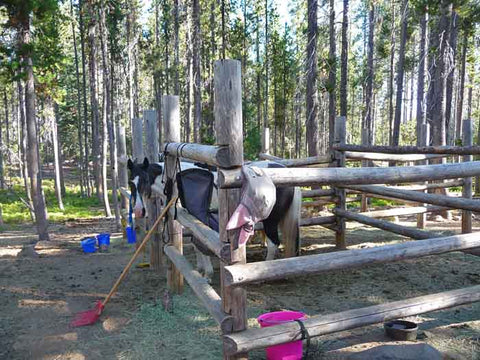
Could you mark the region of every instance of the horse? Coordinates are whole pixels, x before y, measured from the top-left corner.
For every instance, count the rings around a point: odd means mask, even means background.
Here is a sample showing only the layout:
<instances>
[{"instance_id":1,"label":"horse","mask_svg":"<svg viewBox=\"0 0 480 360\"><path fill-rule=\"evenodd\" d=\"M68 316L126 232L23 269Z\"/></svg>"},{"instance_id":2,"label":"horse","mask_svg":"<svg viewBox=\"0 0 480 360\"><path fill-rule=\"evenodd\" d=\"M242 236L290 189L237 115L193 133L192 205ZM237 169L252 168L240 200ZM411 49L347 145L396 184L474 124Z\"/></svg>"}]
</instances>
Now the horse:
<instances>
[{"instance_id":1,"label":"horse","mask_svg":"<svg viewBox=\"0 0 480 360\"><path fill-rule=\"evenodd\" d=\"M265 260L273 260L278 250L280 243L278 231L281 231L283 243L294 241L295 245L295 252L298 256L300 249L300 242L299 225L301 205L301 190L296 187L278 187L276 189L276 202L269 217L262 221L264 236L266 235L267 249L267 255ZM151 196L151 188L154 183L157 188L163 188L163 175L165 167L163 162L150 163L146 157L143 162L139 164L129 159L126 165L130 171L129 181L133 205L133 210L137 219L147 215L144 200ZM194 239L197 261L197 268L207 279L211 278L213 271L208 252ZM216 190L217 176L216 170L206 166L189 162L180 161L180 171L191 169L201 169L212 174ZM257 161L246 164L263 168L272 167L283 167L282 165L269 161ZM217 191L213 191L211 200L210 208L218 208L218 196Z\"/></svg>"}]
</instances>

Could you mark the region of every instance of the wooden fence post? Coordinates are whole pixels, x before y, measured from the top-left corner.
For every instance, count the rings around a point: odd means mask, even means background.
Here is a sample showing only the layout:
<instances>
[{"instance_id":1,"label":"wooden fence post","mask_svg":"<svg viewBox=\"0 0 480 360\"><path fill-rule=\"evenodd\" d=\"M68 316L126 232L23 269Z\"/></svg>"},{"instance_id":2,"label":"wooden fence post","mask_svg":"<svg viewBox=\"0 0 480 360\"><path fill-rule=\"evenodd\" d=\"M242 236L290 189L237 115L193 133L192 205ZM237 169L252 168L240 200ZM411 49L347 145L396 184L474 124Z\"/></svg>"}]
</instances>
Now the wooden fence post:
<instances>
[{"instance_id":1,"label":"wooden fence post","mask_svg":"<svg viewBox=\"0 0 480 360\"><path fill-rule=\"evenodd\" d=\"M156 110L144 110L143 114L145 123L145 137L146 143L145 150L145 155L148 159L150 163L158 162L159 158L158 128ZM162 269L163 247L160 231L156 231L151 241L150 265L155 272L160 273ZM161 206L161 198L152 193L151 197L147 202L147 209L148 217L147 221L149 229L153 226L160 212Z\"/></svg>"},{"instance_id":2,"label":"wooden fence post","mask_svg":"<svg viewBox=\"0 0 480 360\"><path fill-rule=\"evenodd\" d=\"M346 140L346 117L341 116L336 118L335 124L334 139L334 144L345 144ZM336 230L336 244L337 248L342 249L346 249L345 233L346 227L344 217L336 216L337 229ZM345 189L339 188L335 188L335 195L337 199L336 208L342 210L346 210L346 193ZM337 167L345 167L345 156L343 152L339 151L334 151L334 157L337 162Z\"/></svg>"},{"instance_id":3,"label":"wooden fence post","mask_svg":"<svg viewBox=\"0 0 480 360\"><path fill-rule=\"evenodd\" d=\"M180 142L180 117L179 96L169 95L164 95L162 98L164 121L164 132L165 142ZM172 216L168 216L168 222L167 224L169 244L174 246L178 250L180 254L183 254L183 243L182 226ZM167 285L173 292L178 293L183 292L183 277L170 260L167 270ZM165 160L165 172L167 180L172 180L173 185L172 192L172 196L177 196L178 192L175 179L177 171L176 164L177 157L169 155Z\"/></svg>"},{"instance_id":4,"label":"wooden fence post","mask_svg":"<svg viewBox=\"0 0 480 360\"><path fill-rule=\"evenodd\" d=\"M465 119L462 124L463 130L462 136L463 138L463 146L471 146L473 143L473 124L471 119ZM462 233L472 233L472 212L467 210L462 210ZM464 183L462 191L462 196L465 198L472 199L472 177L468 177L464 179ZM463 162L468 162L473 160L473 155L463 155Z\"/></svg>"},{"instance_id":5,"label":"wooden fence post","mask_svg":"<svg viewBox=\"0 0 480 360\"><path fill-rule=\"evenodd\" d=\"M418 134L419 140L419 146L427 146L429 142L430 134L430 125L427 123L425 123L420 125L420 133ZM420 229L425 229L426 225L427 217L427 213L417 214L417 228ZM426 165L428 164L428 160L424 160L419 162L419 165ZM425 194L428 190L424 190ZM423 184L428 184L428 181ZM425 204L422 206L426 206Z\"/></svg>"},{"instance_id":6,"label":"wooden fence post","mask_svg":"<svg viewBox=\"0 0 480 360\"><path fill-rule=\"evenodd\" d=\"M120 123L117 128L117 137L118 167L118 178L120 187L127 188L128 184L127 160L126 145L126 140L125 127ZM123 196L121 196L121 209L128 209L128 203L127 199Z\"/></svg>"},{"instance_id":7,"label":"wooden fence post","mask_svg":"<svg viewBox=\"0 0 480 360\"><path fill-rule=\"evenodd\" d=\"M138 162L142 162L144 158L143 145L143 118L132 118L132 156L133 160ZM135 218L135 228L137 241L137 245L141 243L145 235L146 223L145 218Z\"/></svg>"},{"instance_id":8,"label":"wooden fence post","mask_svg":"<svg viewBox=\"0 0 480 360\"><path fill-rule=\"evenodd\" d=\"M367 194L362 193L361 196L361 212L365 212L368 211L368 199ZM362 128L361 137L361 141L362 145L368 145L368 129L364 128ZM362 167L368 167L370 162L367 160L362 160L361 163Z\"/></svg>"},{"instance_id":9,"label":"wooden fence post","mask_svg":"<svg viewBox=\"0 0 480 360\"><path fill-rule=\"evenodd\" d=\"M214 109L216 132L216 141L217 145L229 146L230 168L240 168L243 164L243 144L241 78L241 66L238 60L217 60L214 65L214 80L215 98ZM238 231L226 231L226 224L239 203L240 189L219 189L219 235L221 242L230 243L230 260L227 265L234 264L246 264L246 247L238 247ZM247 328L246 305L246 290L241 287L237 288L225 287L225 280L224 263L221 263L220 273L221 277L221 293L223 309L225 313L229 314L234 318L232 332L242 331ZM231 357L224 356L229 359L248 359L248 354L239 354Z\"/></svg>"},{"instance_id":10,"label":"wooden fence post","mask_svg":"<svg viewBox=\"0 0 480 360\"><path fill-rule=\"evenodd\" d=\"M132 118L132 154L133 160L136 160L138 162L142 162L144 158L143 145L143 118Z\"/></svg>"},{"instance_id":11,"label":"wooden fence post","mask_svg":"<svg viewBox=\"0 0 480 360\"><path fill-rule=\"evenodd\" d=\"M262 153L266 154L270 154L270 135L268 126L263 128L262 139Z\"/></svg>"}]
</instances>

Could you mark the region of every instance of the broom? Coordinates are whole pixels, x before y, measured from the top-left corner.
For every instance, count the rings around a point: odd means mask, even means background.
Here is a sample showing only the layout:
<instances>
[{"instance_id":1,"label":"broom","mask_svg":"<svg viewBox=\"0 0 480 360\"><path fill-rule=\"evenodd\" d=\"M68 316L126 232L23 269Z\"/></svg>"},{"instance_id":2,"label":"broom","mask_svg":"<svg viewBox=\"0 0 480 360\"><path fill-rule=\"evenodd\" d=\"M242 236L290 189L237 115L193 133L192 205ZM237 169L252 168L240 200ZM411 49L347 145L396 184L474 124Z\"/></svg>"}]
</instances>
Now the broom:
<instances>
[{"instance_id":1,"label":"broom","mask_svg":"<svg viewBox=\"0 0 480 360\"><path fill-rule=\"evenodd\" d=\"M152 235L162 219L166 214L169 208L174 204L178 197L173 197L170 201L164 208L152 227L148 232L138 248L136 250L129 262L125 267L103 302L99 300L97 301L94 309L89 310L77 313L71 323L71 326L76 327L91 325L95 323L101 315L104 308L111 298L116 292L120 284L126 276L136 259Z\"/></svg>"}]
</instances>

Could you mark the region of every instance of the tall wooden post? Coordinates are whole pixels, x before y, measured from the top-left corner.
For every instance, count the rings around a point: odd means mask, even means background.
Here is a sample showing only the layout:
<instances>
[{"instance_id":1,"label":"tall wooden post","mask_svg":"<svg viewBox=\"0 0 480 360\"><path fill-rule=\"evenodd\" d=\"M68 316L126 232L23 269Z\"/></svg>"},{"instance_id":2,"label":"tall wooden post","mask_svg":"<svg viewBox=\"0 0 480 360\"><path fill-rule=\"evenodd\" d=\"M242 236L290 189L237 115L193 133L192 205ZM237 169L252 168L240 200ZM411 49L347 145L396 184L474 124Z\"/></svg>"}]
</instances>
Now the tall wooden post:
<instances>
[{"instance_id":1,"label":"tall wooden post","mask_svg":"<svg viewBox=\"0 0 480 360\"><path fill-rule=\"evenodd\" d=\"M126 145L126 139L125 128L123 125L119 124L117 128L117 142L118 164L118 181L120 187L127 188L128 184L127 160ZM128 203L127 199L123 196L121 196L121 209L128 209Z\"/></svg>"},{"instance_id":2,"label":"tall wooden post","mask_svg":"<svg viewBox=\"0 0 480 360\"><path fill-rule=\"evenodd\" d=\"M464 120L462 125L463 129L462 138L463 142L462 146L471 146L473 143L473 123L471 119ZM472 211L462 210L462 233L472 233ZM464 183L462 193L462 197L472 199L472 177L464 178ZM463 155L463 162L473 161L473 155Z\"/></svg>"},{"instance_id":3,"label":"tall wooden post","mask_svg":"<svg viewBox=\"0 0 480 360\"><path fill-rule=\"evenodd\" d=\"M144 160L143 143L143 118L132 118L132 157L134 161L141 162ZM135 228L137 241L137 245L141 243L145 235L146 223L145 218L135 218Z\"/></svg>"},{"instance_id":4,"label":"tall wooden post","mask_svg":"<svg viewBox=\"0 0 480 360\"><path fill-rule=\"evenodd\" d=\"M368 211L368 198L366 194L362 192L361 197L361 212L365 212ZM362 145L368 145L368 129L364 128L362 128L361 137L361 141ZM362 160L361 163L362 167L368 167L369 165L369 161L367 160Z\"/></svg>"},{"instance_id":5,"label":"tall wooden post","mask_svg":"<svg viewBox=\"0 0 480 360\"><path fill-rule=\"evenodd\" d=\"M263 128L262 139L262 153L269 154L270 154L270 135L268 126Z\"/></svg>"},{"instance_id":6,"label":"tall wooden post","mask_svg":"<svg viewBox=\"0 0 480 360\"><path fill-rule=\"evenodd\" d=\"M335 124L334 139L334 144L346 144L346 116L341 116L336 118ZM336 215L336 244L337 248L342 249L346 249L345 233L346 227L345 218ZM346 193L345 189L335 188L335 194L337 199L336 208L342 210L346 210ZM337 163L337 167L345 167L345 156L343 152L339 151L334 151L334 158Z\"/></svg>"},{"instance_id":7,"label":"tall wooden post","mask_svg":"<svg viewBox=\"0 0 480 360\"><path fill-rule=\"evenodd\" d=\"M214 111L216 130L216 144L220 146L229 146L230 168L240 168L243 164L243 141L242 118L241 71L240 61L234 60L219 60L214 63L214 82L215 96ZM222 242L230 243L230 260L227 264L246 264L246 247L238 247L238 231L226 231L226 224L239 203L240 189L219 189L219 237ZM221 277L221 293L223 310L234 318L232 332L243 331L247 327L246 306L246 290L241 287L226 287L224 280L224 263L221 263L220 273ZM224 358L233 359L248 359L248 354L237 354L239 355Z\"/></svg>"},{"instance_id":8,"label":"tall wooden post","mask_svg":"<svg viewBox=\"0 0 480 360\"><path fill-rule=\"evenodd\" d=\"M132 118L132 152L133 160L136 160L138 162L142 162L144 158L143 145L143 118Z\"/></svg>"},{"instance_id":9,"label":"tall wooden post","mask_svg":"<svg viewBox=\"0 0 480 360\"><path fill-rule=\"evenodd\" d=\"M164 132L165 142L180 142L180 117L179 96L165 95L162 98L164 121ZM175 221L172 216L169 216L167 225L168 233L168 238L169 244L173 245L180 253L183 253L183 243L182 228L179 222ZM169 261L167 273L167 284L170 290L176 293L181 293L183 290L183 276L175 267L173 263ZM167 180L171 179L173 184L172 196L176 196L178 192L175 179L177 171L176 164L176 157L168 155L165 160L165 172Z\"/></svg>"},{"instance_id":10,"label":"tall wooden post","mask_svg":"<svg viewBox=\"0 0 480 360\"><path fill-rule=\"evenodd\" d=\"M145 151L145 155L148 159L150 163L159 162L159 156L158 129L156 111L154 110L144 110L143 114L145 123L145 138L146 142ZM151 241L150 265L155 272L160 273L162 268L162 260L163 246L160 231L156 231ZM160 212L161 206L161 200L159 196L153 193L152 193L151 197L147 202L147 211L148 217L147 221L149 229L153 226Z\"/></svg>"},{"instance_id":11,"label":"tall wooden post","mask_svg":"<svg viewBox=\"0 0 480 360\"><path fill-rule=\"evenodd\" d=\"M420 131L418 135L419 139L418 143L420 147L421 146L427 146L429 142L430 134L430 126L428 123L424 123L420 125ZM420 229L425 229L426 225L427 217L427 213L417 214L417 228ZM419 165L426 165L428 164L428 160L424 160L420 162L419 161ZM425 194L428 190L424 190ZM423 204L423 206L427 206L427 204ZM426 185L428 182L423 183Z\"/></svg>"}]
</instances>

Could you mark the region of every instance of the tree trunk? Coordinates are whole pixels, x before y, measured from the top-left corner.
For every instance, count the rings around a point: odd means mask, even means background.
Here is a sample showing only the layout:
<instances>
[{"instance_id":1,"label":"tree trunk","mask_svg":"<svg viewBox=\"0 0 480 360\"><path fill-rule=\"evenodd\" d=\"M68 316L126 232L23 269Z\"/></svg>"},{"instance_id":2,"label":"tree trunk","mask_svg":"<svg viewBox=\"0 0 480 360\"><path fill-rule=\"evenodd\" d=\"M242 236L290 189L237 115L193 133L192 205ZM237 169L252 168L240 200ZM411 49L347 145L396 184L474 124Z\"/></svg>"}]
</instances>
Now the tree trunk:
<instances>
[{"instance_id":1,"label":"tree trunk","mask_svg":"<svg viewBox=\"0 0 480 360\"><path fill-rule=\"evenodd\" d=\"M79 22L80 32L82 67L82 84L83 106L83 122L84 138L83 136L84 144L84 152L85 150L84 158L85 184L88 198L91 196L90 171L89 162L89 148L88 117L87 96L86 63L85 40L84 28L83 13L83 0L79 0Z\"/></svg>"},{"instance_id":2,"label":"tree trunk","mask_svg":"<svg viewBox=\"0 0 480 360\"><path fill-rule=\"evenodd\" d=\"M453 95L455 66L456 66L457 43L458 33L458 21L459 21L457 13L454 10L452 13L450 27L450 37L449 41L450 49L451 54L449 56L450 58L448 66L448 76L446 82L445 123L446 121L446 144L452 144L454 136L455 128L451 129L452 121Z\"/></svg>"},{"instance_id":3,"label":"tree trunk","mask_svg":"<svg viewBox=\"0 0 480 360\"><path fill-rule=\"evenodd\" d=\"M179 5L178 0L174 0L174 95L180 95L179 74L180 69L179 56ZM163 130L159 127L159 133Z\"/></svg>"},{"instance_id":4,"label":"tree trunk","mask_svg":"<svg viewBox=\"0 0 480 360\"><path fill-rule=\"evenodd\" d=\"M97 197L102 202L104 202L102 185L100 140L99 121L99 113L97 93L97 48L95 36L97 30L96 21L95 4L93 0L88 0L88 7L90 20L88 26L89 58L90 97L92 117L92 150L94 173L94 177Z\"/></svg>"},{"instance_id":5,"label":"tree trunk","mask_svg":"<svg viewBox=\"0 0 480 360\"><path fill-rule=\"evenodd\" d=\"M307 59L306 63L307 67L306 72L307 72L306 107L307 114L306 121L306 132L308 148L308 156L315 156L319 154L319 146L318 111L318 102L317 79L318 74L317 69L318 58L317 57L317 41L318 27L317 23L318 9L318 0L308 0L308 17L307 40Z\"/></svg>"},{"instance_id":6,"label":"tree trunk","mask_svg":"<svg viewBox=\"0 0 480 360\"><path fill-rule=\"evenodd\" d=\"M265 52L264 56L265 76L265 86L264 103L265 101L264 108L264 129L269 127L269 121L268 117L269 109L269 66L268 62L269 58L268 49L269 36L268 27L268 0L265 0Z\"/></svg>"},{"instance_id":7,"label":"tree trunk","mask_svg":"<svg viewBox=\"0 0 480 360\"><path fill-rule=\"evenodd\" d=\"M342 34L342 40L341 63L341 69L340 92L340 115L347 117L347 88L348 66L348 14L349 0L343 0L343 11Z\"/></svg>"},{"instance_id":8,"label":"tree trunk","mask_svg":"<svg viewBox=\"0 0 480 360\"><path fill-rule=\"evenodd\" d=\"M418 76L417 87L417 94L416 117L416 123L417 145L420 146L423 142L419 135L421 130L421 125L425 123L425 93L424 89L425 83L425 69L427 56L426 51L427 34L427 30L428 14L426 9L423 9L420 20L420 33L419 56Z\"/></svg>"},{"instance_id":9,"label":"tree trunk","mask_svg":"<svg viewBox=\"0 0 480 360\"><path fill-rule=\"evenodd\" d=\"M395 115L393 127L392 144L394 146L398 146L400 138L400 129L402 110L403 90L404 74L405 52L407 37L408 6L408 0L404 0L402 6L401 15L402 13L401 22L401 32L400 43L399 56L397 66L397 72L396 79L397 85L396 94Z\"/></svg>"},{"instance_id":10,"label":"tree trunk","mask_svg":"<svg viewBox=\"0 0 480 360\"><path fill-rule=\"evenodd\" d=\"M456 114L456 130L455 134L456 140L461 139L462 132L463 110L464 94L465 84L466 62L466 57L468 45L468 37L467 32L464 32L463 39L461 61L460 82L460 86L458 96Z\"/></svg>"},{"instance_id":11,"label":"tree trunk","mask_svg":"<svg viewBox=\"0 0 480 360\"><path fill-rule=\"evenodd\" d=\"M6 152L5 150L4 152L3 139L2 128L2 124L0 121L0 189L5 189L4 174L4 155Z\"/></svg>"},{"instance_id":12,"label":"tree trunk","mask_svg":"<svg viewBox=\"0 0 480 360\"><path fill-rule=\"evenodd\" d=\"M193 5L192 7L193 29L193 52L192 56L194 91L194 143L201 143L200 133L201 117L201 75L200 52L201 48L200 5L200 0L192 0Z\"/></svg>"},{"instance_id":13,"label":"tree trunk","mask_svg":"<svg viewBox=\"0 0 480 360\"><path fill-rule=\"evenodd\" d=\"M49 240L47 215L45 201L42 190L42 181L41 170L39 165L38 139L37 135L35 111L35 95L34 80L32 56L30 50L23 53L23 66L25 74L25 115L27 131L27 142L28 146L27 151L28 170L30 181L37 231L40 241ZM30 27L30 20L28 14L23 20L21 24L20 44L20 48L30 49L31 40Z\"/></svg>"},{"instance_id":14,"label":"tree trunk","mask_svg":"<svg viewBox=\"0 0 480 360\"><path fill-rule=\"evenodd\" d=\"M451 16L452 4L447 0L442 0L440 6L440 13L436 29L432 33L430 45L432 57L429 63L431 77L431 81L427 97L427 120L431 123L433 145L446 145L445 110L446 80L447 76L446 59L448 47L449 32L449 24Z\"/></svg>"},{"instance_id":15,"label":"tree trunk","mask_svg":"<svg viewBox=\"0 0 480 360\"><path fill-rule=\"evenodd\" d=\"M17 80L17 85L19 101L20 116L21 130L21 149L22 159L21 157L23 172L23 181L30 213L31 219L35 223L35 213L33 210L33 204L31 188L29 185L28 176L27 148L27 127L25 115L25 98L24 89L22 84L22 80Z\"/></svg>"},{"instance_id":16,"label":"tree trunk","mask_svg":"<svg viewBox=\"0 0 480 360\"><path fill-rule=\"evenodd\" d=\"M395 2L391 1L392 22L391 37L390 64L389 75L390 73L388 86L389 106L389 118L388 116L389 122L389 144L392 145L393 141L393 119L394 109L393 105L394 83L394 69L395 47Z\"/></svg>"},{"instance_id":17,"label":"tree trunk","mask_svg":"<svg viewBox=\"0 0 480 360\"><path fill-rule=\"evenodd\" d=\"M337 65L336 52L336 43L335 20L335 0L330 0L329 40L329 77L328 81L329 97L329 149L332 145L334 140L334 127L336 115L336 69Z\"/></svg>"},{"instance_id":18,"label":"tree trunk","mask_svg":"<svg viewBox=\"0 0 480 360\"><path fill-rule=\"evenodd\" d=\"M84 161L83 157L84 155L83 147L82 130L82 120L81 113L82 115L81 100L81 92L79 70L79 66L77 48L76 35L74 19L73 0L70 0L70 6L72 22L71 25L72 29L74 52L75 66L76 76L77 98L77 129L79 149L78 166L80 174L80 186L81 196L84 197L85 196L84 185L86 183L85 178L84 167L83 169Z\"/></svg>"},{"instance_id":19,"label":"tree trunk","mask_svg":"<svg viewBox=\"0 0 480 360\"><path fill-rule=\"evenodd\" d=\"M100 31L101 51L103 66L103 95L102 128L103 132L102 137L102 148L101 155L102 173L103 203L106 217L111 217L112 215L109 202L107 180L107 159L108 143L110 139L111 149L115 148L114 138L109 139L109 135L114 133L110 126L111 120L111 81L110 76L107 43L107 33L105 18L105 10L102 5L100 8ZM114 162L110 165L113 167L111 176L116 178ZM118 209L118 203L115 207L116 220L119 222ZM110 152L115 154L115 151ZM114 193L114 199L116 194Z\"/></svg>"},{"instance_id":20,"label":"tree trunk","mask_svg":"<svg viewBox=\"0 0 480 360\"><path fill-rule=\"evenodd\" d=\"M51 132L53 147L54 162L55 182L55 192L58 204L60 210L64 211L64 207L62 197L61 173L60 169L62 165L59 143L59 138L57 128L58 120L58 104L54 103L53 115L50 120L51 128ZM51 110L52 104L52 99L48 99L48 105Z\"/></svg>"},{"instance_id":21,"label":"tree trunk","mask_svg":"<svg viewBox=\"0 0 480 360\"><path fill-rule=\"evenodd\" d=\"M373 145L373 100L374 66L374 36L375 24L374 20L375 14L375 6L373 2L368 5L370 6L369 13L369 23L368 44L367 67L368 74L367 75L366 93L365 100L366 98L365 107L365 122L362 127L367 129L367 145Z\"/></svg>"}]
</instances>

